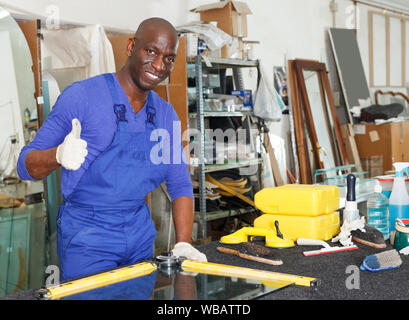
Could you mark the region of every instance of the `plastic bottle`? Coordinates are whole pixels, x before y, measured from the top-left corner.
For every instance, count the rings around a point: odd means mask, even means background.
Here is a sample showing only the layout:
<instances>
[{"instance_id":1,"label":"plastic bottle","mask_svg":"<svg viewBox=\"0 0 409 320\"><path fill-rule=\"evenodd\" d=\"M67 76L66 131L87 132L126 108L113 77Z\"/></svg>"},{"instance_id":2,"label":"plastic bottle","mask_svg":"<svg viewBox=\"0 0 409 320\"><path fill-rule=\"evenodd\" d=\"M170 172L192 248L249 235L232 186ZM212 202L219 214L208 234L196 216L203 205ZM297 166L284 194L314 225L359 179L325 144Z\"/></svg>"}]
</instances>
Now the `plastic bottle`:
<instances>
[{"instance_id":1,"label":"plastic bottle","mask_svg":"<svg viewBox=\"0 0 409 320\"><path fill-rule=\"evenodd\" d=\"M408 170L409 164L408 162L397 162L392 165L395 167L395 176L394 180L391 194L389 200L389 223L390 231L394 231L396 218L405 219L409 218L409 196L406 188L405 181L404 172L406 172L406 175L409 176Z\"/></svg>"},{"instance_id":2,"label":"plastic bottle","mask_svg":"<svg viewBox=\"0 0 409 320\"><path fill-rule=\"evenodd\" d=\"M351 222L356 220L360 218L359 211L357 205L355 191L356 177L352 174L348 174L347 177L347 193L345 205L345 208L343 212L343 221Z\"/></svg>"},{"instance_id":3,"label":"plastic bottle","mask_svg":"<svg viewBox=\"0 0 409 320\"><path fill-rule=\"evenodd\" d=\"M387 197L382 193L382 188L378 180L374 188L374 193L370 195L367 201L367 225L375 228L379 230L383 235L385 240L389 239L389 201Z\"/></svg>"},{"instance_id":4,"label":"plastic bottle","mask_svg":"<svg viewBox=\"0 0 409 320\"><path fill-rule=\"evenodd\" d=\"M24 112L25 121L27 124L30 120L31 116L31 114L28 108L26 108Z\"/></svg>"}]
</instances>

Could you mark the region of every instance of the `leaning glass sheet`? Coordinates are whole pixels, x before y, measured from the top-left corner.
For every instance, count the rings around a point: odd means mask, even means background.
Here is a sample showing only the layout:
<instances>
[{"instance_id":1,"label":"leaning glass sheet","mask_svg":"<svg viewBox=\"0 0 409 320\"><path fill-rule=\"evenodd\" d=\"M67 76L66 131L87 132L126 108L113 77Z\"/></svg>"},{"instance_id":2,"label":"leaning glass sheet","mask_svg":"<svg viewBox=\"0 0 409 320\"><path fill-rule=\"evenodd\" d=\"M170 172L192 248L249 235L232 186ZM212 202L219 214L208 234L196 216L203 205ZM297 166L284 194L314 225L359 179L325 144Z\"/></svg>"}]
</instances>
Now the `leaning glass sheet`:
<instances>
[{"instance_id":1,"label":"leaning glass sheet","mask_svg":"<svg viewBox=\"0 0 409 320\"><path fill-rule=\"evenodd\" d=\"M16 21L9 12L0 7L0 196L1 200L0 207L0 296L3 296L41 285L44 276L45 244L45 211L41 204L24 205L24 195L43 191L43 182L26 184L21 182L18 178L16 169L18 156L28 137L28 130L25 125L30 119L26 119L25 111L36 115L36 109L34 75L32 69L33 62L27 41L22 31Z\"/></svg>"},{"instance_id":2,"label":"leaning glass sheet","mask_svg":"<svg viewBox=\"0 0 409 320\"><path fill-rule=\"evenodd\" d=\"M0 7L0 40L1 44L0 48L5 49L9 46L11 55L9 58L6 51L2 52L2 60L4 60L4 64L2 64L0 80L0 98L1 113L7 116L7 123L2 128L3 135L9 136L13 134L16 138L16 143L20 150L28 139L28 132L24 126L26 121L25 116L25 111L28 110L32 115L37 113L37 108L35 98L35 92L34 75L32 69L33 62L27 41L22 31L17 23L7 10Z\"/></svg>"}]
</instances>

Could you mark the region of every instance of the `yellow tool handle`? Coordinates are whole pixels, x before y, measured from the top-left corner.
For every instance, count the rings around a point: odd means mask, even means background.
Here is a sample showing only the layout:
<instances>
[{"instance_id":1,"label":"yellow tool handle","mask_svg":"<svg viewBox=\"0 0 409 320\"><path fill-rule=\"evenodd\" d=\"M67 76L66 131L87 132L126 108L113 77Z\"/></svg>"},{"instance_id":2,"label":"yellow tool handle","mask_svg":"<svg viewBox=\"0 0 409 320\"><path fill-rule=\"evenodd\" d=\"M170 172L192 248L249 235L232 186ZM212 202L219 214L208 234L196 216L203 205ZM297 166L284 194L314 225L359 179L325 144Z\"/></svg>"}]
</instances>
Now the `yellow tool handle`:
<instances>
[{"instance_id":1,"label":"yellow tool handle","mask_svg":"<svg viewBox=\"0 0 409 320\"><path fill-rule=\"evenodd\" d=\"M115 283L150 274L158 269L155 264L147 262L142 262L117 269L101 273L75 280L67 282L40 290L44 293L46 299L58 299L81 292L93 289Z\"/></svg>"},{"instance_id":2,"label":"yellow tool handle","mask_svg":"<svg viewBox=\"0 0 409 320\"><path fill-rule=\"evenodd\" d=\"M192 260L184 260L181 265L183 270L187 272L205 273L206 274L227 276L234 277L259 280L260 282L267 281L281 281L283 285L288 284L295 283L296 285L307 286L309 287L318 285L319 283L318 279L314 278L280 273L262 270L241 267L219 264L208 262L200 262Z\"/></svg>"},{"instance_id":3,"label":"yellow tool handle","mask_svg":"<svg viewBox=\"0 0 409 320\"><path fill-rule=\"evenodd\" d=\"M254 261L271 265L281 265L283 261L279 260L273 260L267 259L260 257L255 256L242 253L236 250L231 249L223 247L217 247L216 249L220 252L228 254L236 255L244 259L250 260Z\"/></svg>"}]
</instances>

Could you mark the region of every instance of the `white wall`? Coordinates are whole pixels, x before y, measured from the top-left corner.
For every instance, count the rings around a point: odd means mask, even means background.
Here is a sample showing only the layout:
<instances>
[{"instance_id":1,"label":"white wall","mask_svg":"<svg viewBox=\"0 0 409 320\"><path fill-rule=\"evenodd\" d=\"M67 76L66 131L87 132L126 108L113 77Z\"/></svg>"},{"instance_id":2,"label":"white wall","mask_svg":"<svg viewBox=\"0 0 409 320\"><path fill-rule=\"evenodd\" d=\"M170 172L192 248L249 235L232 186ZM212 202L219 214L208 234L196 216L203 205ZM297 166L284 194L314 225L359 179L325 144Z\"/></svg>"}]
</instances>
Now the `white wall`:
<instances>
[{"instance_id":1,"label":"white wall","mask_svg":"<svg viewBox=\"0 0 409 320\"><path fill-rule=\"evenodd\" d=\"M49 17L58 13L62 21L68 22L90 24L100 24L107 27L123 30L134 31L142 20L153 16L165 18L175 25L186 23L186 19L190 16L194 19L198 15L189 13L189 9L204 3L210 3L215 1L185 0L123 0L119 1L99 0L72 0L68 1L60 0L38 0L34 1L24 0L1 0L0 4L6 7L13 8L17 11L32 13L44 17Z\"/></svg>"},{"instance_id":2,"label":"white wall","mask_svg":"<svg viewBox=\"0 0 409 320\"><path fill-rule=\"evenodd\" d=\"M241 0L247 3L254 14L248 16L248 40L257 40L261 43L255 46L255 56L260 59L268 74L272 74L273 67L283 65L286 58L301 58L325 61L325 40L327 29L334 26L333 16L330 10L330 0ZM59 17L61 21L84 24L100 24L107 28L133 32L142 20L154 16L165 18L175 25L180 25L190 21L199 20L199 14L189 13L189 10L203 4L215 2L218 0L152 0L148 1L134 0L111 1L107 0L38 0L34 1L22 0L0 0L0 6L17 10L52 22L52 17ZM357 36L366 75L369 81L368 24L367 22L368 10L376 10L365 5L359 4L359 19L360 23ZM353 27L354 17L353 2L349 0L336 0L338 8L335 17L335 26L340 28ZM255 75L250 74L246 76L254 79Z\"/></svg>"},{"instance_id":3,"label":"white wall","mask_svg":"<svg viewBox=\"0 0 409 320\"><path fill-rule=\"evenodd\" d=\"M370 11L381 12L382 14L383 10L372 7L365 5L358 5L359 19L359 28L357 34L358 43L362 58L363 59L364 69L368 83L370 87L370 91L373 97L375 91L379 89L386 91L399 91L407 95L407 90L405 87L397 88L396 87L390 88L385 87L381 88L372 88L370 84L370 77L369 50L369 38L368 15ZM391 54L392 59L390 68L394 70L394 65L401 69L401 63L400 52L394 52L392 49ZM382 46L382 42L380 42L376 49L376 44L374 50L379 50L377 51L385 53L385 47ZM384 71L382 74L378 74L382 71L377 71L375 67L375 73L374 78L380 77L385 78ZM406 43L409 43L409 34L406 34ZM386 11L386 13L393 15L397 14ZM388 104L388 101L384 99L383 101ZM378 36L374 32L374 37ZM407 52L406 57L409 57ZM408 82L409 78L405 80ZM382 97L380 97L381 101L382 102ZM395 57L398 59L393 59ZM409 63L409 60L406 62Z\"/></svg>"},{"instance_id":4,"label":"white wall","mask_svg":"<svg viewBox=\"0 0 409 320\"><path fill-rule=\"evenodd\" d=\"M248 16L248 40L257 40L261 43L255 46L255 57L259 59L267 74L273 79L273 66L284 66L286 59L300 58L317 60L325 62L328 49L327 33L329 27L346 28L353 28L355 23L355 8L353 0L335 0L338 9L334 15L330 9L330 0L240 0L247 3L253 14ZM0 0L0 5L14 13L19 12L34 18L41 18L44 22L53 23L59 20L63 23L86 24L99 24L110 30L118 30L128 32L134 32L142 20L155 16L165 18L175 25L181 25L191 21L199 21L199 15L188 11L202 4L215 2L219 0L123 0L119 1L101 0L38 0L34 1L24 0ZM364 4L358 4L358 24L357 37L367 81L369 80L368 10L377 10ZM245 81L249 88L253 89L256 82L256 74L249 69L243 72ZM283 132L284 124L275 122L271 128L273 134L284 137ZM336 70L330 70L333 80ZM409 12L409 0L407 3L406 12ZM382 0L383 4L392 0ZM406 92L404 87L399 91ZM393 0L397 2L404 0Z\"/></svg>"},{"instance_id":5,"label":"white wall","mask_svg":"<svg viewBox=\"0 0 409 320\"><path fill-rule=\"evenodd\" d=\"M261 40L259 54L279 63L283 62L283 54L287 51L297 56L308 58L320 58L320 50L323 45L324 28L331 25L332 19L329 9L329 0L288 0L284 1L278 0L242 0L248 4L253 13L248 18L249 40ZM136 0L125 0L118 2L103 0L89 0L85 1L75 0L66 1L58 0L38 0L34 1L22 0L1 0L0 5L11 8L19 9L23 12L31 13L37 16L46 17L59 16L62 21L89 24L101 24L106 27L125 30L134 31L141 20L154 16L162 17L177 25L199 19L199 14L189 13L190 9L202 4L215 2L217 0L152 0L148 1Z\"/></svg>"}]
</instances>

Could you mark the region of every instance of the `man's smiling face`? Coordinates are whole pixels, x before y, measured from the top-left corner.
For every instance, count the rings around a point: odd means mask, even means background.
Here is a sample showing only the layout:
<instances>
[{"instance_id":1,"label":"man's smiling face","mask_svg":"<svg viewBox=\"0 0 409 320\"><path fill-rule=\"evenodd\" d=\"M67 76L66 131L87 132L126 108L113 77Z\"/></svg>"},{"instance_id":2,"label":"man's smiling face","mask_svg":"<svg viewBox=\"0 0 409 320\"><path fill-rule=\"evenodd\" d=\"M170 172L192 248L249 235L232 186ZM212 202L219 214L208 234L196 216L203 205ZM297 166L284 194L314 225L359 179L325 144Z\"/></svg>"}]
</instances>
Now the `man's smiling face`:
<instances>
[{"instance_id":1,"label":"man's smiling face","mask_svg":"<svg viewBox=\"0 0 409 320\"><path fill-rule=\"evenodd\" d=\"M130 69L129 69L132 81L139 89L144 91L153 90L161 82L168 77L173 68L178 45L177 33L161 28L149 28L144 30L144 32L136 35L136 37L132 39L133 43L133 46L129 47L128 54L130 57Z\"/></svg>"}]
</instances>

